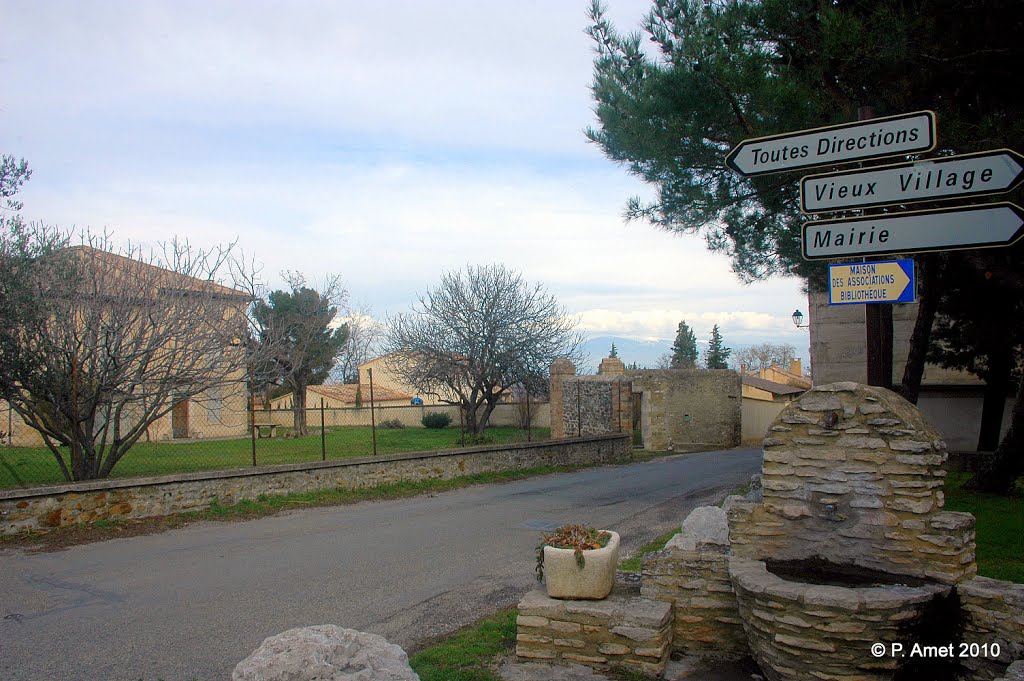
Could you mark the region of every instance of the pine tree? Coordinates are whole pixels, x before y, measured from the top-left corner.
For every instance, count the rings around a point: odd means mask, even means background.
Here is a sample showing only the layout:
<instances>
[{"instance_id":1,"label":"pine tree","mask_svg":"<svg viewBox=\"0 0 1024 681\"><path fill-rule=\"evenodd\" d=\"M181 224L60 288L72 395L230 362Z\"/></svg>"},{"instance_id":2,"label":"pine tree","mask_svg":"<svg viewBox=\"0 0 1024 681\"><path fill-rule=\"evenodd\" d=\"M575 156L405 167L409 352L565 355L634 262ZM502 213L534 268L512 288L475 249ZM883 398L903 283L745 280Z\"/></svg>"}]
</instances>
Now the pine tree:
<instances>
[{"instance_id":1,"label":"pine tree","mask_svg":"<svg viewBox=\"0 0 1024 681\"><path fill-rule=\"evenodd\" d=\"M613 342L610 349L609 358L618 358L618 355L616 346L614 342Z\"/></svg>"},{"instance_id":2,"label":"pine tree","mask_svg":"<svg viewBox=\"0 0 1024 681\"><path fill-rule=\"evenodd\" d=\"M696 338L690 327L689 327L683 319L678 325L676 338L672 347L671 368L691 368L696 366L698 358L698 354Z\"/></svg>"},{"instance_id":3,"label":"pine tree","mask_svg":"<svg viewBox=\"0 0 1024 681\"><path fill-rule=\"evenodd\" d=\"M724 346L724 342L717 323L712 330L708 348L705 353L705 366L709 369L724 369L728 368L727 362L732 349Z\"/></svg>"}]
</instances>

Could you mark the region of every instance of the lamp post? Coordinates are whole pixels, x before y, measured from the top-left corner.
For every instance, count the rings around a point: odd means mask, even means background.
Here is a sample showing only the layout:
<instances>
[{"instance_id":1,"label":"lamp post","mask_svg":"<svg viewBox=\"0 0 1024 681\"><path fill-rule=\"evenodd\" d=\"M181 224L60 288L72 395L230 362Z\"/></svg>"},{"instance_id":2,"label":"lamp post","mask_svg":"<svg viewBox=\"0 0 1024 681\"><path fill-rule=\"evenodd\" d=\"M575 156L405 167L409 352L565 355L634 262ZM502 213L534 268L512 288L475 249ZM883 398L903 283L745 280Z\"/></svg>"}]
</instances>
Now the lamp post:
<instances>
[{"instance_id":1,"label":"lamp post","mask_svg":"<svg viewBox=\"0 0 1024 681\"><path fill-rule=\"evenodd\" d=\"M794 311L791 318L794 324L797 328L809 328L809 324L806 325L802 324L804 317L803 313L798 309Z\"/></svg>"}]
</instances>

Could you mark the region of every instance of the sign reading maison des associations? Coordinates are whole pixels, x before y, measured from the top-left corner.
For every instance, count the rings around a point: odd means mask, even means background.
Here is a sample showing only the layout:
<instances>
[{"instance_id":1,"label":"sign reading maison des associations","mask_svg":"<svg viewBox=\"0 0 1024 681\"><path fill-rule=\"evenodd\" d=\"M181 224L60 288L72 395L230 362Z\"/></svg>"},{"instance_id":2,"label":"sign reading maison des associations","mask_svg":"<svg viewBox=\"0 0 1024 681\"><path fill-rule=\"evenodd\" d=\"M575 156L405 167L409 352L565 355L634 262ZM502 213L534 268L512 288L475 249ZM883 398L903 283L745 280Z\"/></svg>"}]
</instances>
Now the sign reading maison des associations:
<instances>
[{"instance_id":1,"label":"sign reading maison des associations","mask_svg":"<svg viewBox=\"0 0 1024 681\"><path fill-rule=\"evenodd\" d=\"M830 305L878 303L897 303L914 302L915 296L914 261L910 259L857 263L835 264L829 266L829 281Z\"/></svg>"},{"instance_id":2,"label":"sign reading maison des associations","mask_svg":"<svg viewBox=\"0 0 1024 681\"><path fill-rule=\"evenodd\" d=\"M916 112L745 140L735 147L726 158L727 165L735 171L747 176L784 172L805 168L931 151L936 145L935 114L930 111Z\"/></svg>"}]
</instances>

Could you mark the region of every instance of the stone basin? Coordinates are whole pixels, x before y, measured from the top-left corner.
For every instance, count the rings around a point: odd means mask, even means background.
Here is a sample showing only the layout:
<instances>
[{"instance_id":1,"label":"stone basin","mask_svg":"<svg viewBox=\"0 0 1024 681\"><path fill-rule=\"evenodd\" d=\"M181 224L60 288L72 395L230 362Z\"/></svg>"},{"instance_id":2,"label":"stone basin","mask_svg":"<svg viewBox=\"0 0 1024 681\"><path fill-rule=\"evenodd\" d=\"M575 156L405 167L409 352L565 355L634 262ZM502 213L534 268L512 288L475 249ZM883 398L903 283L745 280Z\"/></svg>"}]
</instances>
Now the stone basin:
<instances>
[{"instance_id":1,"label":"stone basin","mask_svg":"<svg viewBox=\"0 0 1024 681\"><path fill-rule=\"evenodd\" d=\"M919 582L915 585L895 583L843 586L791 580L772 573L764 561L735 556L729 560L729 571L751 651L766 676L773 681L805 681L809 679L846 679L863 681L892 679L904 658L892 656L892 643L910 645L923 612L936 598L947 596L952 589L949 585ZM880 656L872 654L872 643L884 643L885 653ZM890 582L898 582L901 578L894 576Z\"/></svg>"}]
</instances>

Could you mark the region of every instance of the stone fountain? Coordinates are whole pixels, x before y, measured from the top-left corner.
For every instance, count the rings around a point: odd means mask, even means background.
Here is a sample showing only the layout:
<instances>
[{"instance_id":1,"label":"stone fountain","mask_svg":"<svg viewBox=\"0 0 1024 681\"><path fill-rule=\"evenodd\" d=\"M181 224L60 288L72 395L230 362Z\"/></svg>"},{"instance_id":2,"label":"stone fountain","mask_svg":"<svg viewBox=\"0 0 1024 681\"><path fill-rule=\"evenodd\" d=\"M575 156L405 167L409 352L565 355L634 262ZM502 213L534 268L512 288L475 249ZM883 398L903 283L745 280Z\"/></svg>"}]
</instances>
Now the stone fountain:
<instances>
[{"instance_id":1,"label":"stone fountain","mask_svg":"<svg viewBox=\"0 0 1024 681\"><path fill-rule=\"evenodd\" d=\"M869 681L948 678L995 679L1015 660L1024 658L1024 586L976 577L974 516L944 511L945 445L915 407L888 390L845 382L815 387L780 413L765 440L761 487L755 496L729 498L724 509L696 509L667 547L643 562L642 596L673 603L673 654L703 657L739 658L751 654L771 681L822 679ZM952 646L955 658L911 654L914 645Z\"/></svg>"}]
</instances>

